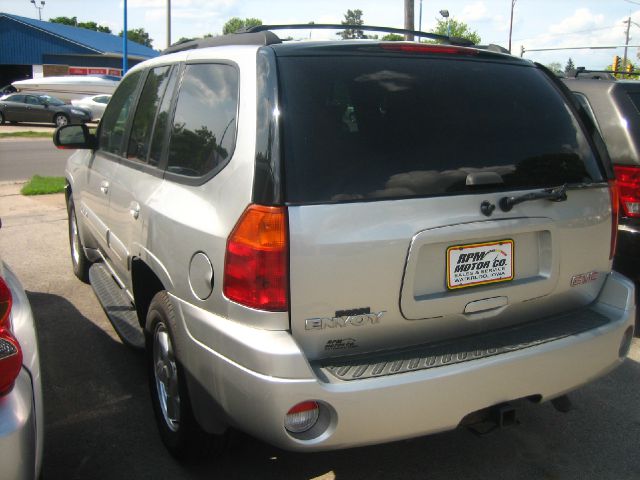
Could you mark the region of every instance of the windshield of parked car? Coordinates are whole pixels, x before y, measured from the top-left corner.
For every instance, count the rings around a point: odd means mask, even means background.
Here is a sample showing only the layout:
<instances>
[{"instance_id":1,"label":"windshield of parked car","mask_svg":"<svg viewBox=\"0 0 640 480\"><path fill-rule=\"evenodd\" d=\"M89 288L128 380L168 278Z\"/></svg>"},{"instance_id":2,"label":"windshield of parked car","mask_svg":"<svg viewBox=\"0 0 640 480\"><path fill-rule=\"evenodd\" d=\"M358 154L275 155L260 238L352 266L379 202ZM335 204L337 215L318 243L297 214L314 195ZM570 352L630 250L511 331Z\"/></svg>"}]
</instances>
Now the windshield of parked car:
<instances>
[{"instance_id":1,"label":"windshield of parked car","mask_svg":"<svg viewBox=\"0 0 640 480\"><path fill-rule=\"evenodd\" d=\"M38 97L41 101L43 103L47 103L54 106L64 105L65 103L59 99L48 95L42 95Z\"/></svg>"},{"instance_id":2,"label":"windshield of parked car","mask_svg":"<svg viewBox=\"0 0 640 480\"><path fill-rule=\"evenodd\" d=\"M291 203L314 203L472 193L480 188L469 184L468 175L480 173L493 179L485 189L524 189L603 181L603 176L590 146L565 98L544 74L533 66L445 57L322 57L283 57L278 59L281 84L287 85L281 95L284 149L286 198Z\"/></svg>"}]
</instances>

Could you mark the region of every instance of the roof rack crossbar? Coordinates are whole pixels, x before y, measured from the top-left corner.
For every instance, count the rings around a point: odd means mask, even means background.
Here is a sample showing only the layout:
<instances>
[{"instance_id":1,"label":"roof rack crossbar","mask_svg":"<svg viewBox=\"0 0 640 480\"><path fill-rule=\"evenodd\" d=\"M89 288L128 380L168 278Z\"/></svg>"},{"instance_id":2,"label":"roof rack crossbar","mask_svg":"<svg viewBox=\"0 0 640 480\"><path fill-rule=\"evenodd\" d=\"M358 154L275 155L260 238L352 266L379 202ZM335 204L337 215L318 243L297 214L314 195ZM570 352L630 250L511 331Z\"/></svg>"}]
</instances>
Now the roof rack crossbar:
<instances>
[{"instance_id":1,"label":"roof rack crossbar","mask_svg":"<svg viewBox=\"0 0 640 480\"><path fill-rule=\"evenodd\" d=\"M340 24L319 24L313 23L311 24L294 24L272 25L259 25L240 30L236 34L254 33L273 30L294 29L303 29L307 30L314 29L325 29L358 30L376 31L388 33L407 34L422 38L442 41L443 43L464 46L473 46L473 42L467 39L419 31L387 27L364 25Z\"/></svg>"}]
</instances>

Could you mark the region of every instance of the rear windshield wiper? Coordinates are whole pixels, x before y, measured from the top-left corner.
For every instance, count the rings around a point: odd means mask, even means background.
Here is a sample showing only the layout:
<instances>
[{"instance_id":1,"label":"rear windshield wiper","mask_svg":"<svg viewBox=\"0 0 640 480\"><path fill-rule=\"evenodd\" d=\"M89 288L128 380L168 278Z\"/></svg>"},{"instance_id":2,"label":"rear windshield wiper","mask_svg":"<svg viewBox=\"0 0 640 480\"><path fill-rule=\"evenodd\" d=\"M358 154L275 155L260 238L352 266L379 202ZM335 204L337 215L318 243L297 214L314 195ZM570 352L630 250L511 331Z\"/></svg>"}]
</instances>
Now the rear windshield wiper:
<instances>
[{"instance_id":1,"label":"rear windshield wiper","mask_svg":"<svg viewBox=\"0 0 640 480\"><path fill-rule=\"evenodd\" d=\"M508 197L507 196L500 198L499 205L503 212L508 212L516 205L523 202L541 199L546 199L552 201L558 202L567 200L567 184L557 187L545 189L541 191L529 193L516 197L512 196Z\"/></svg>"}]
</instances>

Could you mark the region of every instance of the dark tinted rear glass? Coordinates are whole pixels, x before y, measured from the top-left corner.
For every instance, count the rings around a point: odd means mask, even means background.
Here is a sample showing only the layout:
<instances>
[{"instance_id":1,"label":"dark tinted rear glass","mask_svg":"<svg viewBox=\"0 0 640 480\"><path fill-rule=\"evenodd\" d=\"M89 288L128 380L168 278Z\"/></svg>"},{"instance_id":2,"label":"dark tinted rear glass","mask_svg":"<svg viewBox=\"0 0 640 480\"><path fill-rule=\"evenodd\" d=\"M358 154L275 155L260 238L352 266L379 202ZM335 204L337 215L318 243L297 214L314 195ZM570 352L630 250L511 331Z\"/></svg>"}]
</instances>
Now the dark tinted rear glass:
<instances>
[{"instance_id":1,"label":"dark tinted rear glass","mask_svg":"<svg viewBox=\"0 0 640 480\"><path fill-rule=\"evenodd\" d=\"M524 189L603 180L602 175L587 141L565 100L543 73L532 67L459 59L381 57L279 57L287 202L312 203L470 193L479 188L466 185L468 174L476 172L494 172L502 178L503 184L489 186L494 189Z\"/></svg>"},{"instance_id":2,"label":"dark tinted rear glass","mask_svg":"<svg viewBox=\"0 0 640 480\"><path fill-rule=\"evenodd\" d=\"M627 92L628 95L638 112L640 112L640 92Z\"/></svg>"}]
</instances>

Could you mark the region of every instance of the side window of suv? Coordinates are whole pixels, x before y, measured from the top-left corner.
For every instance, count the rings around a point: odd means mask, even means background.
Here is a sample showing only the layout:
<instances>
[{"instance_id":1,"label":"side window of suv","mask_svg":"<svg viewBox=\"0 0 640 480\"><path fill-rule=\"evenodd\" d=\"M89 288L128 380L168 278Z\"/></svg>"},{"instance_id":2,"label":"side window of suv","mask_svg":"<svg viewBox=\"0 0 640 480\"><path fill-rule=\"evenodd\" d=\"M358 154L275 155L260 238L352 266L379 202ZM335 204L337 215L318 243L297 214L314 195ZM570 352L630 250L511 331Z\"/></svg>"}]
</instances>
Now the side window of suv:
<instances>
[{"instance_id":1,"label":"side window of suv","mask_svg":"<svg viewBox=\"0 0 640 480\"><path fill-rule=\"evenodd\" d=\"M131 130L127 152L127 158L146 162L149 151L151 135L157 111L168 83L170 70L170 66L163 66L152 69L149 73L146 79L135 114Z\"/></svg>"},{"instance_id":2,"label":"side window of suv","mask_svg":"<svg viewBox=\"0 0 640 480\"><path fill-rule=\"evenodd\" d=\"M106 109L100 124L99 133L99 149L108 152L118 155L123 154L123 138L127 121L134 99L137 88L142 72L138 71L124 78L114 94Z\"/></svg>"},{"instance_id":3,"label":"side window of suv","mask_svg":"<svg viewBox=\"0 0 640 480\"><path fill-rule=\"evenodd\" d=\"M167 172L192 177L199 177L215 173L221 169L231 157L235 144L238 102L238 92L239 82L237 69L227 64L192 64L186 66L179 93L171 132Z\"/></svg>"}]
</instances>

